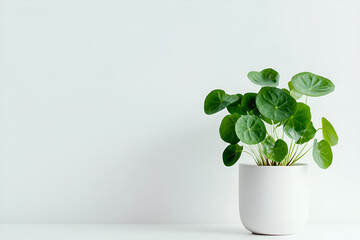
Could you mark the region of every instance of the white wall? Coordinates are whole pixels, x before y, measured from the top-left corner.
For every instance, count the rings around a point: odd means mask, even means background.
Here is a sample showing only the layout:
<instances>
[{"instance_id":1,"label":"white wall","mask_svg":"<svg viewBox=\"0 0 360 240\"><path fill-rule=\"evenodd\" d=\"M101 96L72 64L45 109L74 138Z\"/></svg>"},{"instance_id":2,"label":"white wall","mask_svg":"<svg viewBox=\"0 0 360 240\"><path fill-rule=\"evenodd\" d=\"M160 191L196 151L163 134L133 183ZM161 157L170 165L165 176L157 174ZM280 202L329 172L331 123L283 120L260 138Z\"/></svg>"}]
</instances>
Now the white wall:
<instances>
[{"instance_id":1,"label":"white wall","mask_svg":"<svg viewBox=\"0 0 360 240\"><path fill-rule=\"evenodd\" d=\"M326 116L338 130L340 142L335 148L333 165L326 171L320 170L311 160L312 190L310 222L324 222L335 223L360 222L359 160L360 128L359 88L360 60L360 2L353 0L323 1L234 1L138 1L70 1L2 0L0 7L0 111L0 221L30 223L239 223L237 200L237 167L227 168L222 165L221 154L225 145L218 136L218 126L225 113L207 117L203 112L203 101L207 93L214 88L222 88L231 93L259 90L246 79L247 71L272 67L280 72L282 87L295 74L302 71L310 71L330 78L336 85L335 92L325 97L309 99L315 125L320 127L320 116ZM241 161L248 161L245 154Z\"/></svg>"}]
</instances>

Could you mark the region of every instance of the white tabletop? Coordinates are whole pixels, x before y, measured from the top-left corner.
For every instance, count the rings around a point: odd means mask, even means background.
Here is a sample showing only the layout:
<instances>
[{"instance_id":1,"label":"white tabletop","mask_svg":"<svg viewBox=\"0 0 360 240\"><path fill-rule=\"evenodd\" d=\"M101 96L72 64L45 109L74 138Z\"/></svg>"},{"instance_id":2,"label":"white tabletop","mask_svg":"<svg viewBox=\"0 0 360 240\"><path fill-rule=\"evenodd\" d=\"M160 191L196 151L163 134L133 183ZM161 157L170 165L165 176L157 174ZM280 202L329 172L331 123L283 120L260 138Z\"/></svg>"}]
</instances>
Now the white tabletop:
<instances>
[{"instance_id":1,"label":"white tabletop","mask_svg":"<svg viewBox=\"0 0 360 240\"><path fill-rule=\"evenodd\" d=\"M240 225L202 225L198 224L192 225L160 225L118 224L0 224L0 240L7 240L74 240L91 240L95 239L108 240L143 240L152 239L161 240L165 239L178 240L187 240L204 239L208 240L219 239L223 240L270 239L296 239L313 240L352 239L359 239L360 229L360 224L332 224L322 225L324 224L307 225L305 229L295 235L283 236L264 236L251 234Z\"/></svg>"}]
</instances>

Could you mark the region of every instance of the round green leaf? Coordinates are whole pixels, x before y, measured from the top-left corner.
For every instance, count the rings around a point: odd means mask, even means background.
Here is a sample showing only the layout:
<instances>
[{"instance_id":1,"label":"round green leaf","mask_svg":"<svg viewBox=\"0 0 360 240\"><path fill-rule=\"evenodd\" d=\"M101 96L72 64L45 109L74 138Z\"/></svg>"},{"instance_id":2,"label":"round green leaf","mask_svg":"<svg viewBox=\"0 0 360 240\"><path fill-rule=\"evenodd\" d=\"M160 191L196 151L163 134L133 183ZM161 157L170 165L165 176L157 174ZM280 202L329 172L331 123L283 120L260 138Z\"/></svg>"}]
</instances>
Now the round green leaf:
<instances>
[{"instance_id":1,"label":"round green leaf","mask_svg":"<svg viewBox=\"0 0 360 240\"><path fill-rule=\"evenodd\" d=\"M288 147L285 141L279 139L275 142L273 138L271 136L267 136L262 143L263 151L266 157L277 162L281 162L286 156L288 152Z\"/></svg>"},{"instance_id":2,"label":"round green leaf","mask_svg":"<svg viewBox=\"0 0 360 240\"><path fill-rule=\"evenodd\" d=\"M256 98L256 105L258 109L263 116L272 120L279 121L285 120L294 114L296 110L296 100L292 97L280 89L273 87L263 87L259 92Z\"/></svg>"},{"instance_id":3,"label":"round green leaf","mask_svg":"<svg viewBox=\"0 0 360 240\"><path fill-rule=\"evenodd\" d=\"M331 146L335 146L338 142L338 137L336 132L333 126L332 125L326 118L322 117L322 129L323 137Z\"/></svg>"},{"instance_id":4,"label":"round green leaf","mask_svg":"<svg viewBox=\"0 0 360 240\"><path fill-rule=\"evenodd\" d=\"M314 138L314 137L316 133L316 129L314 127L312 122L310 121L307 126L305 130L302 133L301 137L297 140L296 144L302 144L307 142Z\"/></svg>"},{"instance_id":5,"label":"round green leaf","mask_svg":"<svg viewBox=\"0 0 360 240\"><path fill-rule=\"evenodd\" d=\"M271 159L273 155L273 150L275 145L275 141L272 136L268 136L261 142L262 148L264 153L267 158Z\"/></svg>"},{"instance_id":6,"label":"round green leaf","mask_svg":"<svg viewBox=\"0 0 360 240\"><path fill-rule=\"evenodd\" d=\"M313 156L314 160L320 168L325 169L329 167L330 166L332 162L333 156L330 144L325 140L321 140L318 144L317 141L317 139L314 140L313 151Z\"/></svg>"},{"instance_id":7,"label":"round green leaf","mask_svg":"<svg viewBox=\"0 0 360 240\"><path fill-rule=\"evenodd\" d=\"M245 93L243 97L241 103L241 110L245 112L246 112L250 111L256 107L256 98L257 94L255 93Z\"/></svg>"},{"instance_id":8,"label":"round green leaf","mask_svg":"<svg viewBox=\"0 0 360 240\"><path fill-rule=\"evenodd\" d=\"M296 91L305 95L315 97L322 96L330 93L334 91L335 85L328 79L309 72L302 72L292 77L292 78L291 82Z\"/></svg>"},{"instance_id":9,"label":"round green leaf","mask_svg":"<svg viewBox=\"0 0 360 240\"><path fill-rule=\"evenodd\" d=\"M241 116L235 125L235 130L236 134L241 141L245 143L250 145L259 143L260 142L265 138L266 134L266 129L264 124L261 119L256 116L250 115L244 115L246 116Z\"/></svg>"},{"instance_id":10,"label":"round green leaf","mask_svg":"<svg viewBox=\"0 0 360 240\"><path fill-rule=\"evenodd\" d=\"M290 118L285 121L284 127L284 131L288 137L295 140L296 141L301 137L311 119L311 116L310 109L306 104L302 103L298 102L300 103L297 103L297 107L295 112Z\"/></svg>"},{"instance_id":11,"label":"round green leaf","mask_svg":"<svg viewBox=\"0 0 360 240\"><path fill-rule=\"evenodd\" d=\"M270 68L269 69L265 69L259 72L253 71L248 73L248 78L254 83L261 86L270 86L275 87L278 85L279 81L279 73L274 70Z\"/></svg>"},{"instance_id":12,"label":"round green leaf","mask_svg":"<svg viewBox=\"0 0 360 240\"><path fill-rule=\"evenodd\" d=\"M248 115L252 115L256 116L260 118L265 122L272 125L273 124L279 123L279 121L274 121L265 117L261 114L256 106L255 105L255 109L254 107L250 112L249 110Z\"/></svg>"},{"instance_id":13,"label":"round green leaf","mask_svg":"<svg viewBox=\"0 0 360 240\"><path fill-rule=\"evenodd\" d=\"M222 110L226 107L232 103L237 101L240 98L236 95L230 95L226 94L223 90L217 89L210 92L205 99L204 106L204 112L209 115L213 114Z\"/></svg>"},{"instance_id":14,"label":"round green leaf","mask_svg":"<svg viewBox=\"0 0 360 240\"><path fill-rule=\"evenodd\" d=\"M298 99L299 99L304 95L295 90L295 88L293 86L291 80L290 82L289 80L288 85L290 92L289 92L292 97L297 100Z\"/></svg>"},{"instance_id":15,"label":"round green leaf","mask_svg":"<svg viewBox=\"0 0 360 240\"><path fill-rule=\"evenodd\" d=\"M239 114L235 113L234 114L228 115L224 117L220 125L220 130L219 128L220 135L222 140L228 143L234 144L239 142L239 138L237 136L235 132L235 125L240 116Z\"/></svg>"},{"instance_id":16,"label":"round green leaf","mask_svg":"<svg viewBox=\"0 0 360 240\"><path fill-rule=\"evenodd\" d=\"M246 115L246 112L241 109L241 103L243 96L242 94L236 94L239 98L238 100L232 103L227 106L227 111L228 109L229 113L233 114L234 113L238 113L242 115Z\"/></svg>"},{"instance_id":17,"label":"round green leaf","mask_svg":"<svg viewBox=\"0 0 360 240\"><path fill-rule=\"evenodd\" d=\"M243 148L243 146L239 146L238 144L232 144L225 148L225 149L223 152L223 162L225 165L226 166L230 166L234 165L237 162L241 155Z\"/></svg>"},{"instance_id":18,"label":"round green leaf","mask_svg":"<svg viewBox=\"0 0 360 240\"><path fill-rule=\"evenodd\" d=\"M273 157L271 159L277 162L281 162L286 156L288 153L288 147L286 143L286 142L281 139L278 139L275 143L275 145L273 151Z\"/></svg>"}]
</instances>

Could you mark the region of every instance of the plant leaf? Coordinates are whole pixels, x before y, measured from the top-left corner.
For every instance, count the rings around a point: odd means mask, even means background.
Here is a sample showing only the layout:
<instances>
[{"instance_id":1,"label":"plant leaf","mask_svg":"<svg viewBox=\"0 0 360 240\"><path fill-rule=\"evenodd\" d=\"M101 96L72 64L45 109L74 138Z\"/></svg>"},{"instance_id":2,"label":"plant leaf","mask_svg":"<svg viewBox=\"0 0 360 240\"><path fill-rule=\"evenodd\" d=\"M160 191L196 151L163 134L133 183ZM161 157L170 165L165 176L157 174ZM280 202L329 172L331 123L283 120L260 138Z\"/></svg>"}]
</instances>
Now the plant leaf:
<instances>
[{"instance_id":1,"label":"plant leaf","mask_svg":"<svg viewBox=\"0 0 360 240\"><path fill-rule=\"evenodd\" d=\"M305 95L315 97L322 96L330 93L334 91L335 85L328 79L309 72L302 72L292 77L292 78L291 82L296 91L297 91Z\"/></svg>"},{"instance_id":2,"label":"plant leaf","mask_svg":"<svg viewBox=\"0 0 360 240\"><path fill-rule=\"evenodd\" d=\"M314 137L316 133L316 129L314 127L312 122L310 121L307 126L305 130L303 132L301 136L297 141L296 144L302 144L307 142L314 138Z\"/></svg>"},{"instance_id":3,"label":"plant leaf","mask_svg":"<svg viewBox=\"0 0 360 240\"><path fill-rule=\"evenodd\" d=\"M288 147L286 143L286 142L281 139L278 139L275 143L275 145L273 151L273 157L271 159L277 162L281 162L286 156L288 152Z\"/></svg>"},{"instance_id":4,"label":"plant leaf","mask_svg":"<svg viewBox=\"0 0 360 240\"><path fill-rule=\"evenodd\" d=\"M322 117L322 129L323 137L331 146L335 146L338 142L338 137L336 132L333 126L332 125L326 118Z\"/></svg>"},{"instance_id":5,"label":"plant leaf","mask_svg":"<svg viewBox=\"0 0 360 240\"><path fill-rule=\"evenodd\" d=\"M272 125L272 120L267 118L262 115L259 117L265 122L271 125Z\"/></svg>"},{"instance_id":6,"label":"plant leaf","mask_svg":"<svg viewBox=\"0 0 360 240\"><path fill-rule=\"evenodd\" d=\"M234 114L228 115L224 117L220 125L220 126L219 130L221 139L226 142L231 144L235 144L239 142L240 141L235 132L235 125L240 116L239 114L235 113Z\"/></svg>"},{"instance_id":7,"label":"plant leaf","mask_svg":"<svg viewBox=\"0 0 360 240\"><path fill-rule=\"evenodd\" d=\"M263 116L259 111L257 107L256 107L249 112L248 113L249 115L253 115L258 117L262 119L265 122L271 125L274 123L275 124L280 122L278 121L274 121Z\"/></svg>"},{"instance_id":8,"label":"plant leaf","mask_svg":"<svg viewBox=\"0 0 360 240\"><path fill-rule=\"evenodd\" d=\"M290 91L285 88L280 89L285 92L287 94L291 96Z\"/></svg>"},{"instance_id":9,"label":"plant leaf","mask_svg":"<svg viewBox=\"0 0 360 240\"><path fill-rule=\"evenodd\" d=\"M241 103L241 109L243 112L247 112L250 111L256 107L256 98L257 94L255 93L245 93L243 97Z\"/></svg>"},{"instance_id":10,"label":"plant leaf","mask_svg":"<svg viewBox=\"0 0 360 240\"><path fill-rule=\"evenodd\" d=\"M263 151L266 157L277 162L281 162L286 156L288 152L288 147L286 143L286 142L281 139L279 139L275 142L273 138L271 136L267 136L262 143Z\"/></svg>"},{"instance_id":11,"label":"plant leaf","mask_svg":"<svg viewBox=\"0 0 360 240\"><path fill-rule=\"evenodd\" d=\"M204 112L209 115L219 112L232 103L237 101L240 97L236 95L230 95L226 94L223 90L217 89L210 92L205 99L204 106Z\"/></svg>"},{"instance_id":12,"label":"plant leaf","mask_svg":"<svg viewBox=\"0 0 360 240\"><path fill-rule=\"evenodd\" d=\"M325 169L326 169L330 166L332 162L333 156L330 144L325 140L321 140L318 144L317 141L317 139L314 140L313 151L313 156L314 160L320 168Z\"/></svg>"},{"instance_id":13,"label":"plant leaf","mask_svg":"<svg viewBox=\"0 0 360 240\"><path fill-rule=\"evenodd\" d=\"M265 138L266 134L266 129L264 124L261 119L256 116L250 115L244 115L246 116L241 116L235 125L235 130L236 134L241 141L245 143L250 145L259 143L260 142Z\"/></svg>"},{"instance_id":14,"label":"plant leaf","mask_svg":"<svg viewBox=\"0 0 360 240\"><path fill-rule=\"evenodd\" d=\"M267 158L271 159L273 154L273 149L275 145L275 141L272 136L267 136L261 143L263 150L264 153Z\"/></svg>"},{"instance_id":15,"label":"plant leaf","mask_svg":"<svg viewBox=\"0 0 360 240\"><path fill-rule=\"evenodd\" d=\"M241 103L243 96L242 94L236 94L239 98L238 100L232 103L227 106L227 109L230 114L237 113L241 114L242 115L246 115L246 112L241 110Z\"/></svg>"},{"instance_id":16,"label":"plant leaf","mask_svg":"<svg viewBox=\"0 0 360 240\"><path fill-rule=\"evenodd\" d=\"M294 114L296 110L297 105L295 99L280 89L273 87L262 87L258 94L256 98L256 105L258 109L263 116L272 120L279 121L285 120Z\"/></svg>"},{"instance_id":17,"label":"plant leaf","mask_svg":"<svg viewBox=\"0 0 360 240\"><path fill-rule=\"evenodd\" d=\"M284 125L284 131L288 137L295 140L296 142L301 137L311 119L311 116L310 109L306 104L302 103L298 102L300 103L297 103L297 107L295 113L288 119L287 119L285 124Z\"/></svg>"},{"instance_id":18,"label":"plant leaf","mask_svg":"<svg viewBox=\"0 0 360 240\"><path fill-rule=\"evenodd\" d=\"M261 117L261 115L259 111L255 105L255 109L254 107L250 112L248 112L249 115L253 115L259 117Z\"/></svg>"},{"instance_id":19,"label":"plant leaf","mask_svg":"<svg viewBox=\"0 0 360 240\"><path fill-rule=\"evenodd\" d=\"M293 86L292 82L290 81L289 80L288 85L290 91L290 95L296 99L296 100L300 99L303 95L303 94L297 91L296 90Z\"/></svg>"},{"instance_id":20,"label":"plant leaf","mask_svg":"<svg viewBox=\"0 0 360 240\"><path fill-rule=\"evenodd\" d=\"M270 86L275 87L278 85L279 81L279 73L274 70L270 68L259 71L261 72L252 71L248 73L248 78L254 83L261 86Z\"/></svg>"},{"instance_id":21,"label":"plant leaf","mask_svg":"<svg viewBox=\"0 0 360 240\"><path fill-rule=\"evenodd\" d=\"M223 152L223 162L225 165L226 166L230 166L234 165L237 162L241 155L243 148L243 146L239 146L238 144L232 144L225 148L225 149Z\"/></svg>"}]
</instances>

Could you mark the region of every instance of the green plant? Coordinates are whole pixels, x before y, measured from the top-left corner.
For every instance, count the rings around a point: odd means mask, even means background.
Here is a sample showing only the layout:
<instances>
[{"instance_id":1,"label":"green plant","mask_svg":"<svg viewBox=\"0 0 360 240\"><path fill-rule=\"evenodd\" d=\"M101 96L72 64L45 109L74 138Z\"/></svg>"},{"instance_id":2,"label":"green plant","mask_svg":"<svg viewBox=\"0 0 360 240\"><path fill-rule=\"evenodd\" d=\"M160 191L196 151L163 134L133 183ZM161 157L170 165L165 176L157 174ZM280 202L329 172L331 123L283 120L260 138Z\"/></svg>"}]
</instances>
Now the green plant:
<instances>
[{"instance_id":1,"label":"green plant","mask_svg":"<svg viewBox=\"0 0 360 240\"><path fill-rule=\"evenodd\" d=\"M334 128L326 118L322 117L322 127L315 130L311 117L310 108L307 104L308 96L313 97L323 96L334 91L335 85L328 79L309 72L303 72L296 75L288 82L288 89L277 87L279 83L279 73L270 68L257 72L249 72L248 77L252 82L262 87L258 93L234 94L230 95L219 89L211 91L205 99L204 108L205 113L209 115L216 113L226 108L229 113L222 120L219 131L221 139L230 144L223 152L223 161L226 166L232 166L237 162L243 152L249 154L255 161L257 165L288 166L294 164L312 149L313 158L319 167L325 169L331 165L333 157L331 146L338 144L338 137ZM324 139L318 142L314 137L321 128ZM312 146L307 148L308 143L314 138ZM305 102L298 101L305 95Z\"/></svg>"}]
</instances>

